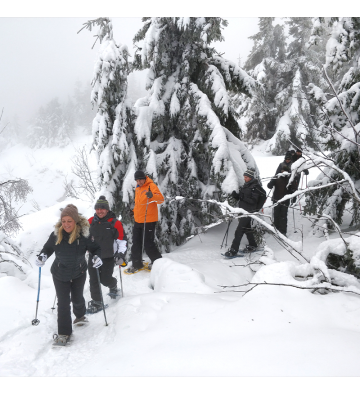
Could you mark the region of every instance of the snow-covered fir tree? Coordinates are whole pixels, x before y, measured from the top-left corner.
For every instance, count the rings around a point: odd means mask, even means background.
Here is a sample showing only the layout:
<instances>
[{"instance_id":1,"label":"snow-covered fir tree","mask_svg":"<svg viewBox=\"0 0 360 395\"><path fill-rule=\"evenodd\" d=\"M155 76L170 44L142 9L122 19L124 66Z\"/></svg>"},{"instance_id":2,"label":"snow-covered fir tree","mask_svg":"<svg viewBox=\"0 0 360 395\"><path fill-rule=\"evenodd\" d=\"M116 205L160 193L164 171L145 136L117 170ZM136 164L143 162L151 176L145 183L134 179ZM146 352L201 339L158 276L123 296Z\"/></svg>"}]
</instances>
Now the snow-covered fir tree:
<instances>
[{"instance_id":1,"label":"snow-covered fir tree","mask_svg":"<svg viewBox=\"0 0 360 395\"><path fill-rule=\"evenodd\" d=\"M98 156L99 168L99 177L103 191L108 199L111 207L116 213L122 215L122 220L126 226L129 234L130 213L123 204L129 205L133 196L132 192L130 197L127 191L134 182L133 177L137 164L135 152L131 137L133 126L133 112L127 99L127 77L129 72L128 55L129 57L127 46L117 44L113 36L112 24L110 18L97 18L86 23L84 27L91 31L94 27L98 28L97 36L100 42L100 46L98 58L94 68L94 74L92 84L91 102L97 109L97 113L93 121L92 129L93 139L93 146ZM129 178L128 172L132 169L132 177Z\"/></svg>"},{"instance_id":2,"label":"snow-covered fir tree","mask_svg":"<svg viewBox=\"0 0 360 395\"><path fill-rule=\"evenodd\" d=\"M254 160L244 144L239 140L240 132L235 112L231 105L229 92L240 92L250 95L256 83L248 74L234 63L222 58L211 44L215 41L222 40L222 28L228 23L220 18L170 18L158 17L154 18L143 18L144 26L135 37L134 42L137 46L133 65L135 69L149 69L147 83L148 95L138 100L136 106L137 114L134 137L129 152L133 157L132 164L145 171L159 186L161 191L168 199L161 206L161 215L157 231L158 246L169 252L171 245L179 245L190 235L196 233L196 228L214 221L219 214L217 205L196 200L216 199L222 201L234 190L238 190L243 183L243 173L247 167L257 168ZM134 189L133 175L134 167L130 166L124 178L122 189L124 200L127 192L130 204ZM186 199L174 199L181 195Z\"/></svg>"},{"instance_id":3,"label":"snow-covered fir tree","mask_svg":"<svg viewBox=\"0 0 360 395\"><path fill-rule=\"evenodd\" d=\"M359 147L360 139L359 133L360 121L360 18L345 17L343 18L327 18L315 20L317 31L321 28L320 24L327 25L332 24L332 33L327 43L326 63L325 67L328 71L332 69L335 75L341 75L341 69L345 68L346 72L340 80L329 82L334 86L335 92L330 99L317 85L311 85L311 93L318 104L319 117L321 121L319 128L319 133L323 146L328 152L329 163L322 171L316 180L312 182L310 186L339 182L326 188L311 192L307 198L306 212L311 214L328 215L340 225L347 209L351 215L351 225L359 225L360 221L359 209L360 205L359 195L360 163ZM317 230L321 232L328 227L332 227L331 222L323 218L318 224ZM316 43L316 29L310 43ZM341 183L345 179L349 179L348 183Z\"/></svg>"},{"instance_id":4,"label":"snow-covered fir tree","mask_svg":"<svg viewBox=\"0 0 360 395\"><path fill-rule=\"evenodd\" d=\"M75 122L75 125L80 127L84 129L85 133L91 133L92 127L92 122L96 113L95 109L93 109L91 104L89 101L91 94L92 87L90 82L84 85L81 81L77 80L75 86L74 91L72 96L73 104L73 110Z\"/></svg>"},{"instance_id":5,"label":"snow-covered fir tree","mask_svg":"<svg viewBox=\"0 0 360 395\"><path fill-rule=\"evenodd\" d=\"M322 46L311 46L310 49L307 45L311 33L312 25L311 18L303 17L291 17L286 23L289 27L289 36L292 40L287 47L286 59L281 67L280 74L277 86L278 91L275 97L275 104L279 113L274 134L267 144L266 150L276 155L284 154L293 143L297 146L302 146L305 144L311 147L315 147L315 138L318 127L318 122L316 108L316 104L312 101L312 97L308 91L308 84L314 84L322 89L327 85L322 75L322 65L324 61L324 50Z\"/></svg>"},{"instance_id":6,"label":"snow-covered fir tree","mask_svg":"<svg viewBox=\"0 0 360 395\"><path fill-rule=\"evenodd\" d=\"M285 58L286 44L283 25L277 24L273 26L274 18L264 17L259 18L259 32L249 38L254 41L253 47L244 66L251 76L261 84L255 91L252 97L248 97L243 94L236 94L232 97L234 105L240 117L239 123L244 134L244 139L249 142L254 142L259 139L268 140L273 136L281 108L276 103L275 98L278 92L279 79Z\"/></svg>"},{"instance_id":7,"label":"snow-covered fir tree","mask_svg":"<svg viewBox=\"0 0 360 395\"><path fill-rule=\"evenodd\" d=\"M54 146L63 147L70 143L72 132L73 134L72 124L69 119L64 118L64 114L63 109L58 99L59 98L54 98L45 106L40 107L37 114L31 124L28 128L27 139L28 144L33 148L48 147Z\"/></svg>"}]
</instances>

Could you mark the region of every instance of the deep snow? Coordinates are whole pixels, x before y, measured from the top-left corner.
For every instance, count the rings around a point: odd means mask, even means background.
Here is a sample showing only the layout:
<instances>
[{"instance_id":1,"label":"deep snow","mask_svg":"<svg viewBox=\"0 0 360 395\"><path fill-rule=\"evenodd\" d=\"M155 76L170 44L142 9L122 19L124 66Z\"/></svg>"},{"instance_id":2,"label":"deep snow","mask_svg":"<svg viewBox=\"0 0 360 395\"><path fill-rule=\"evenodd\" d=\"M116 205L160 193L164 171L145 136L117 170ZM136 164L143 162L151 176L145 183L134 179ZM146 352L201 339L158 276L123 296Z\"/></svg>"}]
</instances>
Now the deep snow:
<instances>
[{"instance_id":1,"label":"deep snow","mask_svg":"<svg viewBox=\"0 0 360 395\"><path fill-rule=\"evenodd\" d=\"M243 257L227 261L219 254L225 250L220 248L227 224L221 224L190 240L156 262L151 273L143 271L131 276L123 275L124 298L114 302L106 295L107 289L103 287L105 299L109 304L106 314L109 325L105 326L103 313L89 316L89 326L74 329L72 345L63 349L51 349L52 335L57 330L56 312L52 312L55 294L50 271L52 256L48 261L42 271L38 318L41 324L32 327L31 322L35 315L38 280L38 269L34 264L35 256L47 239L59 215L59 208L71 202L78 206L80 212L89 217L93 215L92 202L64 198L63 180L65 175L71 178L71 160L75 148L89 142L89 136L76 139L73 146L62 149L32 150L21 145L2 151L0 159L1 177L21 177L28 179L34 190L21 211L26 214L21 220L23 228L16 239L33 266L23 265L26 275L22 275L15 269L0 274L0 377L45 377L50 376L93 377L116 376L206 377L287 376L359 376L360 368L360 309L358 296L340 293L321 295L294 288L265 285L259 286L243 296L234 288L220 287L244 284L248 281L301 283L294 275L300 264L270 236L266 236L267 245L274 255L270 265L237 266L249 263ZM262 178L271 177L282 159L265 153L262 145L253 151ZM324 239L312 236L310 223L300 219L298 209L294 218L304 233L304 254L310 258ZM301 241L301 232L294 233L293 214L289 209L288 227L290 240ZM231 242L236 225L232 223L227 244ZM85 288L85 300L90 301L88 281ZM317 174L313 168L308 179L313 179ZM41 210L34 209L34 200ZM118 278L119 272L117 267L115 273Z\"/></svg>"}]
</instances>

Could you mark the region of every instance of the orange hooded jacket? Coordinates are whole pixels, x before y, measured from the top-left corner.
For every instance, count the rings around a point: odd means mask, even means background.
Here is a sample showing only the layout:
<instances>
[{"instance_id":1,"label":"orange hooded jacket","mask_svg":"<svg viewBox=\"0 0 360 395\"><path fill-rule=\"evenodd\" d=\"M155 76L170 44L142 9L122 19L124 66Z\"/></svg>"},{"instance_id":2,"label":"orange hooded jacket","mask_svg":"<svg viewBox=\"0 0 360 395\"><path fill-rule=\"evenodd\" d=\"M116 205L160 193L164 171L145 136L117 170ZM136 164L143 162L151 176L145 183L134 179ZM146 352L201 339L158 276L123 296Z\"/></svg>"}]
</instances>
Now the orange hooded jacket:
<instances>
[{"instance_id":1,"label":"orange hooded jacket","mask_svg":"<svg viewBox=\"0 0 360 395\"><path fill-rule=\"evenodd\" d=\"M137 186L135 190L135 199L134 216L135 222L140 223L144 223L145 219L145 214L146 212L146 223L150 222L154 222L158 221L158 211L157 204L161 204L164 202L164 198L160 191L154 182L148 177L146 177L146 180L143 186ZM154 197L148 199L145 193L149 191L149 187ZM148 205L147 212L146 211L147 202L149 203Z\"/></svg>"}]
</instances>

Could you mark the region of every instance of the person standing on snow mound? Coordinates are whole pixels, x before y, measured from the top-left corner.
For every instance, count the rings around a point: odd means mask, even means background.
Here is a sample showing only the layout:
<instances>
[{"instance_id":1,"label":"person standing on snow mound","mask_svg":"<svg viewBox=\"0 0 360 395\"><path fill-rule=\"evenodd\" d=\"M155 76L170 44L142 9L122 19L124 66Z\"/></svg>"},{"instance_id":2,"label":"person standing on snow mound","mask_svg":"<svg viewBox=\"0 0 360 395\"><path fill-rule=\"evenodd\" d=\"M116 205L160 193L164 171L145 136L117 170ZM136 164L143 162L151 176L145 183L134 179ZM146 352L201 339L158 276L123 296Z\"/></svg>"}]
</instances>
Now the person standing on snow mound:
<instances>
[{"instance_id":1,"label":"person standing on snow mound","mask_svg":"<svg viewBox=\"0 0 360 395\"><path fill-rule=\"evenodd\" d=\"M122 263L127 250L127 242L124 233L123 227L121 222L117 220L115 214L110 210L108 202L104 196L100 196L94 207L95 213L93 217L89 218L90 228L90 235L101 248L101 257L103 264L99 271L100 281L104 286L109 287L110 293L110 297L114 299L118 296L117 279L113 276L114 264ZM101 297L96 269L89 265L90 288L90 292L92 300L89 303L89 307L94 313L102 309ZM89 253L89 262L93 258Z\"/></svg>"},{"instance_id":2,"label":"person standing on snow mound","mask_svg":"<svg viewBox=\"0 0 360 395\"><path fill-rule=\"evenodd\" d=\"M290 178L290 175L280 177L274 177L267 185L268 188L271 189L275 186L274 192L272 198L273 203L275 203L286 195L294 192L293 185L287 186L288 182ZM274 224L275 228L279 230L282 234L286 236L287 230L287 223L288 209L290 202L290 198L274 207L273 212ZM280 163L276 171L275 176L280 173L286 172L291 173L291 155L287 154L286 153L284 162Z\"/></svg>"},{"instance_id":3,"label":"person standing on snow mound","mask_svg":"<svg viewBox=\"0 0 360 395\"><path fill-rule=\"evenodd\" d=\"M103 264L100 258L101 254L101 247L89 237L89 224L86 218L79 214L76 206L69 204L61 211L61 219L56 223L54 232L51 233L49 238L43 247L36 261L37 267L42 267L47 259L55 252L55 259L51 267L51 270L58 300L58 334L54 336L55 345L65 346L69 339L72 333L72 326L70 304L71 301L73 305L73 312L76 317L73 323L78 324L87 322L85 315L86 311L85 300L83 296L84 285L86 280L87 266L85 255L86 251L90 251L93 255L93 259L89 264L95 267L99 267Z\"/></svg>"},{"instance_id":4,"label":"person standing on snow mound","mask_svg":"<svg viewBox=\"0 0 360 395\"><path fill-rule=\"evenodd\" d=\"M253 170L249 169L243 174L245 183L238 193L234 190L231 195L235 199L239 200L239 207L251 213L256 212L263 207L260 201L265 193L256 179L254 178L255 174ZM252 217L241 217L238 224L231 247L225 254L226 257L232 257L237 255L243 234L246 234L249 243L244 250L244 252L251 252L256 250L257 246L251 225Z\"/></svg>"},{"instance_id":5,"label":"person standing on snow mound","mask_svg":"<svg viewBox=\"0 0 360 395\"><path fill-rule=\"evenodd\" d=\"M157 205L164 203L164 198L160 191L153 181L142 171L136 171L134 177L137 184L135 191L135 205L133 210L135 223L133 229L133 239L131 251L132 255L132 267L131 267L123 272L127 274L133 274L145 269L142 260L143 247L151 262L146 269L150 270L154 261L162 256L155 244L155 227L158 220L158 209Z\"/></svg>"}]
</instances>

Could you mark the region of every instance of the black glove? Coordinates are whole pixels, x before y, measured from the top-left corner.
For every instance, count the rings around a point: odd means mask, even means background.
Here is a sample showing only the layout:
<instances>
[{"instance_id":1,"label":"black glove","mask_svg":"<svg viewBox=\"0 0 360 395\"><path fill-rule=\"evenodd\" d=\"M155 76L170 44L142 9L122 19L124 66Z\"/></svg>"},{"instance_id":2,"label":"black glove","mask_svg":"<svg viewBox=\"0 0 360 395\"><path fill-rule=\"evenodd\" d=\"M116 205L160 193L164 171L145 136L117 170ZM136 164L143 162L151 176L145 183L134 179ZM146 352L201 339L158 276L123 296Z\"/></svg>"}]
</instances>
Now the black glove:
<instances>
[{"instance_id":1,"label":"black glove","mask_svg":"<svg viewBox=\"0 0 360 395\"><path fill-rule=\"evenodd\" d=\"M120 252L116 252L114 255L114 264L117 265L119 264L119 261L125 261L125 254Z\"/></svg>"},{"instance_id":2,"label":"black glove","mask_svg":"<svg viewBox=\"0 0 360 395\"><path fill-rule=\"evenodd\" d=\"M270 181L267 185L267 188L272 189L273 187L272 183Z\"/></svg>"},{"instance_id":3,"label":"black glove","mask_svg":"<svg viewBox=\"0 0 360 395\"><path fill-rule=\"evenodd\" d=\"M239 196L237 192L235 191L234 190L231 194L231 197L237 200L239 200Z\"/></svg>"},{"instance_id":4,"label":"black glove","mask_svg":"<svg viewBox=\"0 0 360 395\"><path fill-rule=\"evenodd\" d=\"M308 169L306 169L303 171L305 175L308 175L309 173Z\"/></svg>"},{"instance_id":5,"label":"black glove","mask_svg":"<svg viewBox=\"0 0 360 395\"><path fill-rule=\"evenodd\" d=\"M153 196L153 194L150 189L147 193L146 191L146 195L148 199L152 198Z\"/></svg>"}]
</instances>

